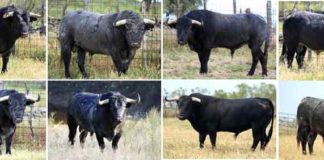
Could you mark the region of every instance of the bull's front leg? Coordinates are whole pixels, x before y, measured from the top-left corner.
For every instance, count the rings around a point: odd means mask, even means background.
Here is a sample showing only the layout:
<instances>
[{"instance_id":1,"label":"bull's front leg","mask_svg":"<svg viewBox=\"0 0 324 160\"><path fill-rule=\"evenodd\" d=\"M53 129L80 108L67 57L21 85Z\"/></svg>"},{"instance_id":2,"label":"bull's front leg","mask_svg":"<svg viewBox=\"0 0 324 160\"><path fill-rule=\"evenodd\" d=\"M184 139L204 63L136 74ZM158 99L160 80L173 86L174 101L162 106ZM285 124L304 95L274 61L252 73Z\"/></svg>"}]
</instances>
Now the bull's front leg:
<instances>
[{"instance_id":1,"label":"bull's front leg","mask_svg":"<svg viewBox=\"0 0 324 160\"><path fill-rule=\"evenodd\" d=\"M120 137L121 139L122 132L120 132L116 134L113 138L112 143L112 147L115 152L118 148L118 144Z\"/></svg>"},{"instance_id":2,"label":"bull's front leg","mask_svg":"<svg viewBox=\"0 0 324 160\"><path fill-rule=\"evenodd\" d=\"M211 145L212 143L212 150L215 150L216 148L216 142L217 132L210 132L209 134Z\"/></svg>"},{"instance_id":3,"label":"bull's front leg","mask_svg":"<svg viewBox=\"0 0 324 160\"><path fill-rule=\"evenodd\" d=\"M99 135L96 131L95 135L96 133L96 136L100 150L101 150L102 153L105 147L103 136Z\"/></svg>"},{"instance_id":4,"label":"bull's front leg","mask_svg":"<svg viewBox=\"0 0 324 160\"><path fill-rule=\"evenodd\" d=\"M204 148L204 144L206 137L207 134L203 133L199 133L199 137L200 147L199 145L200 149L203 149Z\"/></svg>"},{"instance_id":5,"label":"bull's front leg","mask_svg":"<svg viewBox=\"0 0 324 160\"><path fill-rule=\"evenodd\" d=\"M11 151L12 139L15 132L13 132L13 133L9 135L6 139L6 154L11 154Z\"/></svg>"},{"instance_id":6,"label":"bull's front leg","mask_svg":"<svg viewBox=\"0 0 324 160\"><path fill-rule=\"evenodd\" d=\"M3 63L1 73L6 73L7 71L7 65L9 61L9 58L10 54L8 53L6 53L2 55L2 59Z\"/></svg>"},{"instance_id":7,"label":"bull's front leg","mask_svg":"<svg viewBox=\"0 0 324 160\"><path fill-rule=\"evenodd\" d=\"M202 74L206 74L208 71L208 63L210 55L210 50L205 50L207 51L200 52L198 53L199 59L201 65L200 72Z\"/></svg>"},{"instance_id":8,"label":"bull's front leg","mask_svg":"<svg viewBox=\"0 0 324 160\"><path fill-rule=\"evenodd\" d=\"M2 135L1 137L2 134L0 132L0 155L2 155L2 151L1 150L3 142L2 141Z\"/></svg>"}]
</instances>

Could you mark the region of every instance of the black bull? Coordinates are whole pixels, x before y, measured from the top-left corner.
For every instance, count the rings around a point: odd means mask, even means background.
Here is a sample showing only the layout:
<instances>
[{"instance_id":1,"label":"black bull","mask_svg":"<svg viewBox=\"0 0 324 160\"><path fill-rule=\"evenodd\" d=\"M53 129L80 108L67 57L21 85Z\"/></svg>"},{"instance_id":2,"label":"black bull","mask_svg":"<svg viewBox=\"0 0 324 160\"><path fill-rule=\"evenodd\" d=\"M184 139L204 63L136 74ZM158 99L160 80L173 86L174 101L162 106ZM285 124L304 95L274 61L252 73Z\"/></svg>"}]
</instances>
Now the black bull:
<instances>
[{"instance_id":1,"label":"black bull","mask_svg":"<svg viewBox=\"0 0 324 160\"><path fill-rule=\"evenodd\" d=\"M0 155L1 153L1 148L3 141L3 139L5 139L6 149L6 154L11 154L11 150L12 140L16 130L17 124L22 122L24 115L25 108L27 105L31 105L36 102L40 100L39 94L38 97L37 97L21 93L16 92L18 91L12 90L0 90Z\"/></svg>"},{"instance_id":2,"label":"black bull","mask_svg":"<svg viewBox=\"0 0 324 160\"><path fill-rule=\"evenodd\" d=\"M84 11L76 11L68 14L64 17L60 25L59 34L59 38L61 49L61 54L65 67L65 76L70 79L70 73L69 68L71 57L71 52L74 46L77 48L78 66L83 77L88 77L84 67L86 51L92 54L97 53L106 55L110 55L119 75L122 73L126 73L130 64L134 57L137 49L140 47L145 31L153 28L155 23L154 21L147 19L142 19L137 13L130 11L124 11L112 14L103 14L105 15Z\"/></svg>"},{"instance_id":3,"label":"black bull","mask_svg":"<svg viewBox=\"0 0 324 160\"><path fill-rule=\"evenodd\" d=\"M298 146L302 143L302 148L303 154L307 154L306 149L306 145L308 144L310 154L314 153L313 152L313 147L314 141L315 141L318 134L324 137L324 99L321 99L309 97L305 97L301 102L298 107L297 116L298 127L297 134L297 140Z\"/></svg>"},{"instance_id":4,"label":"black bull","mask_svg":"<svg viewBox=\"0 0 324 160\"><path fill-rule=\"evenodd\" d=\"M3 73L7 72L7 65L9 61L9 57L17 39L21 37L26 38L27 37L29 33L30 23L36 20L41 16L39 15L22 10L12 5L6 7L0 8L0 55L2 56L2 60L3 62L1 72Z\"/></svg>"},{"instance_id":5,"label":"black bull","mask_svg":"<svg viewBox=\"0 0 324 160\"><path fill-rule=\"evenodd\" d=\"M291 15L284 21L283 26L283 45L281 57L281 62L286 56L288 68L291 68L294 56L296 51L296 60L299 68L303 68L303 62L307 47L317 53L318 53L324 50L324 42L322 39L324 35L324 15L322 14L307 12L301 11L303 12L296 12Z\"/></svg>"},{"instance_id":6,"label":"black bull","mask_svg":"<svg viewBox=\"0 0 324 160\"><path fill-rule=\"evenodd\" d=\"M211 51L211 49L219 47L223 48L227 48L231 50L231 54L233 55L235 50L241 47L242 45L247 44L251 50L252 56L252 64L248 75L253 75L259 60L262 67L262 74L267 76L267 61L268 55L269 37L265 20L261 17L255 14L236 14L232 15L226 14L222 14L206 10L194 10L174 21L167 22L169 26L177 29L177 38L180 45L188 44L191 50L197 52L201 64L200 73L208 73L208 63ZM264 52L262 52L261 47L265 41L265 45Z\"/></svg>"},{"instance_id":7,"label":"black bull","mask_svg":"<svg viewBox=\"0 0 324 160\"><path fill-rule=\"evenodd\" d=\"M242 132L252 128L253 139L252 150L255 150L259 142L261 142L260 150L264 150L271 138L273 130L274 111L274 107L272 103L269 99L263 98L232 99L225 99L208 96L199 93L195 93L188 96L183 96L169 99L165 98L166 101L176 101L179 108L179 112L178 119L183 120L188 119L192 126L199 134L200 149L204 147L204 142L207 135L209 135L213 150L216 146L216 140L217 132L222 131L235 133L235 136ZM268 135L266 135L266 129L271 120L271 126Z\"/></svg>"},{"instance_id":8,"label":"black bull","mask_svg":"<svg viewBox=\"0 0 324 160\"><path fill-rule=\"evenodd\" d=\"M140 102L140 98L138 94L137 100L128 98L118 92L110 92L103 94L96 94L84 92L79 92L74 94L70 101L70 105L67 116L67 121L69 129L69 141L73 146L76 133L78 125L79 126L80 136L80 143L83 148L83 146L88 132L95 133L100 148L102 151L105 147L104 140L103 138L107 138L110 142L112 139L112 147L115 151L118 147L118 142L122 135L122 128L125 122L126 118L126 108L130 107L134 104Z\"/></svg>"}]
</instances>

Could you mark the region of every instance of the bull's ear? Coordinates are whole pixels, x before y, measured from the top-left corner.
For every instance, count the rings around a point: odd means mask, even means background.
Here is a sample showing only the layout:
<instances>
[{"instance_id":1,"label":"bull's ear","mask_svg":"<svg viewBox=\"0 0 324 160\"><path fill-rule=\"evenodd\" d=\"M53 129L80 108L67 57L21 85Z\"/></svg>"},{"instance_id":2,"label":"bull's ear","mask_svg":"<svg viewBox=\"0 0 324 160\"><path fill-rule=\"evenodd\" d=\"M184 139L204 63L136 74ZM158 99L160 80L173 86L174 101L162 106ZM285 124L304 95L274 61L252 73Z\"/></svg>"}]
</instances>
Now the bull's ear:
<instances>
[{"instance_id":1,"label":"bull's ear","mask_svg":"<svg viewBox=\"0 0 324 160\"><path fill-rule=\"evenodd\" d=\"M41 18L41 15L31 12L29 13L30 17L30 22L36 21L38 18Z\"/></svg>"},{"instance_id":2,"label":"bull's ear","mask_svg":"<svg viewBox=\"0 0 324 160\"><path fill-rule=\"evenodd\" d=\"M30 22L38 21L37 20L37 18L35 17L30 17Z\"/></svg>"},{"instance_id":3,"label":"bull's ear","mask_svg":"<svg viewBox=\"0 0 324 160\"><path fill-rule=\"evenodd\" d=\"M153 27L154 29L155 21L148 19L144 19L145 26L145 30L151 30Z\"/></svg>"}]
</instances>

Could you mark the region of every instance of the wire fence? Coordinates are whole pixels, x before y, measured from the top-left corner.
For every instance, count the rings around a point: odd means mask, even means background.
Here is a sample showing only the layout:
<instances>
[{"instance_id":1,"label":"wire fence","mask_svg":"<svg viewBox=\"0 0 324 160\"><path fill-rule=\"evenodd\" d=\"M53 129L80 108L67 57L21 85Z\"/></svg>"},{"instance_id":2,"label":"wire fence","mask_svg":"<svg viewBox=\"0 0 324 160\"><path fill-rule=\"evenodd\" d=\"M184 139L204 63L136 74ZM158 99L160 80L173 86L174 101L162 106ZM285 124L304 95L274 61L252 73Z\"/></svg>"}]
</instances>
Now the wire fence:
<instances>
[{"instance_id":1,"label":"wire fence","mask_svg":"<svg viewBox=\"0 0 324 160\"><path fill-rule=\"evenodd\" d=\"M104 14L108 14L115 13L119 11L128 10L134 11L140 14L142 18L146 18L157 21L157 23L152 31L148 31L145 33L141 48L138 50L136 55L132 62L131 67L151 68L155 68L159 71L161 64L161 59L160 54L161 50L160 39L161 41L160 16L161 12L160 10L161 6L161 2L158 0L152 0L150 4L144 4L145 1L142 2L137 0L90 0L92 1L84 0L68 0L70 1L62 0L48 0L49 9L48 11L49 17L48 21L49 25L48 50L48 55L50 72L55 73L64 71L63 67L64 68L60 58L60 49L58 39L58 30L62 17L67 13L71 11L80 10L87 10L92 12ZM114 66L112 60L105 55L96 54L91 56L85 63L93 67L95 71L104 74L109 74L113 70ZM76 55L75 58L72 54L72 65L76 65Z\"/></svg>"},{"instance_id":2,"label":"wire fence","mask_svg":"<svg viewBox=\"0 0 324 160\"><path fill-rule=\"evenodd\" d=\"M293 134L295 135L297 132L297 126L296 115L292 114L285 113L279 112L279 126L280 128L279 133L282 134L290 135Z\"/></svg>"},{"instance_id":3,"label":"wire fence","mask_svg":"<svg viewBox=\"0 0 324 160\"><path fill-rule=\"evenodd\" d=\"M26 93L26 89L25 84L28 89L30 94L39 94L41 98L40 101L34 104L33 112L31 112L31 107L26 106L23 122L17 124L16 132L15 132L13 140L13 146L15 147L34 150L37 149L45 149L46 143L46 113L47 115L46 108L46 86L45 82L33 82L11 81L6 81L4 82L0 82L0 89L16 90L21 93ZM32 133L29 119L31 118L32 129L34 133L33 137Z\"/></svg>"},{"instance_id":4,"label":"wire fence","mask_svg":"<svg viewBox=\"0 0 324 160\"><path fill-rule=\"evenodd\" d=\"M45 62L46 49L45 16L46 5L45 0L32 0L28 1L22 0L1 0L0 3L0 7L4 7L10 5L14 5L19 8L27 11L35 13L41 15L41 17L37 19L37 21L32 22L32 23L29 30L29 36L26 38L20 38L16 41L15 45L11 50L12 57L13 56L23 59L28 58Z\"/></svg>"}]
</instances>

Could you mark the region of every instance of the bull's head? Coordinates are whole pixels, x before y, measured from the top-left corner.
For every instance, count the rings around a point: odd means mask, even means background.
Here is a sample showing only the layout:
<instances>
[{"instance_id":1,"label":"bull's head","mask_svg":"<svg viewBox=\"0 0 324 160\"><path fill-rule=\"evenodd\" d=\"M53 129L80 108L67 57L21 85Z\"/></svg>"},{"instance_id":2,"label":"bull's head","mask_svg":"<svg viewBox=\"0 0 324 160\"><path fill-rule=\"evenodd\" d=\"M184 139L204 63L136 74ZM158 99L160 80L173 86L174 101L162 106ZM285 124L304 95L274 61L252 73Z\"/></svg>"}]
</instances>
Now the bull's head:
<instances>
[{"instance_id":1,"label":"bull's head","mask_svg":"<svg viewBox=\"0 0 324 160\"><path fill-rule=\"evenodd\" d=\"M113 118L113 120L117 121L119 123L123 121L123 120L126 115L126 108L128 108L132 106L133 104L137 104L140 103L140 97L139 93L137 99L132 99L125 96L117 92L110 92L105 94L100 95L98 102L98 105L101 107L108 107L108 108L112 114Z\"/></svg>"},{"instance_id":2,"label":"bull's head","mask_svg":"<svg viewBox=\"0 0 324 160\"><path fill-rule=\"evenodd\" d=\"M146 31L153 28L155 24L155 22L149 19L146 19L142 20L138 14L134 12L125 10L127 11L124 11L120 12L114 23L114 25L115 27L123 29L125 31L125 35L128 45L132 48L138 49L140 47L143 36L145 32Z\"/></svg>"},{"instance_id":3,"label":"bull's head","mask_svg":"<svg viewBox=\"0 0 324 160\"><path fill-rule=\"evenodd\" d=\"M172 20L168 22L168 26L172 28L176 28L177 32L177 34L178 44L183 45L185 45L188 41L189 36L192 34L192 31L194 27L202 27L203 25L203 23L197 20L192 19L187 17L188 16L184 16L176 20Z\"/></svg>"},{"instance_id":4,"label":"bull's head","mask_svg":"<svg viewBox=\"0 0 324 160\"><path fill-rule=\"evenodd\" d=\"M27 37L29 33L29 29L31 22L32 22L38 19L37 18L41 17L41 16L37 14L31 13L21 10L17 8L13 5L12 5L5 8L2 13L0 13L1 18L7 21L10 27L13 31L13 32L17 34L17 37L21 37L23 38Z\"/></svg>"},{"instance_id":5,"label":"bull's head","mask_svg":"<svg viewBox=\"0 0 324 160\"><path fill-rule=\"evenodd\" d=\"M195 107L195 103L201 103L201 99L196 97L188 96L187 96L183 95L185 96L170 98L169 100L166 96L165 99L165 101L172 102L174 102L173 101L177 103L179 109L179 113L177 117L181 120L185 120L185 119L189 118L189 117L193 111L192 112L194 105Z\"/></svg>"},{"instance_id":6,"label":"bull's head","mask_svg":"<svg viewBox=\"0 0 324 160\"><path fill-rule=\"evenodd\" d=\"M5 109L5 110L12 121L14 123L18 123L22 122L26 105L30 105L40 100L40 96L34 96L21 93L15 93L6 96L0 97L0 103L4 103L4 107L5 106L9 107Z\"/></svg>"}]
</instances>

